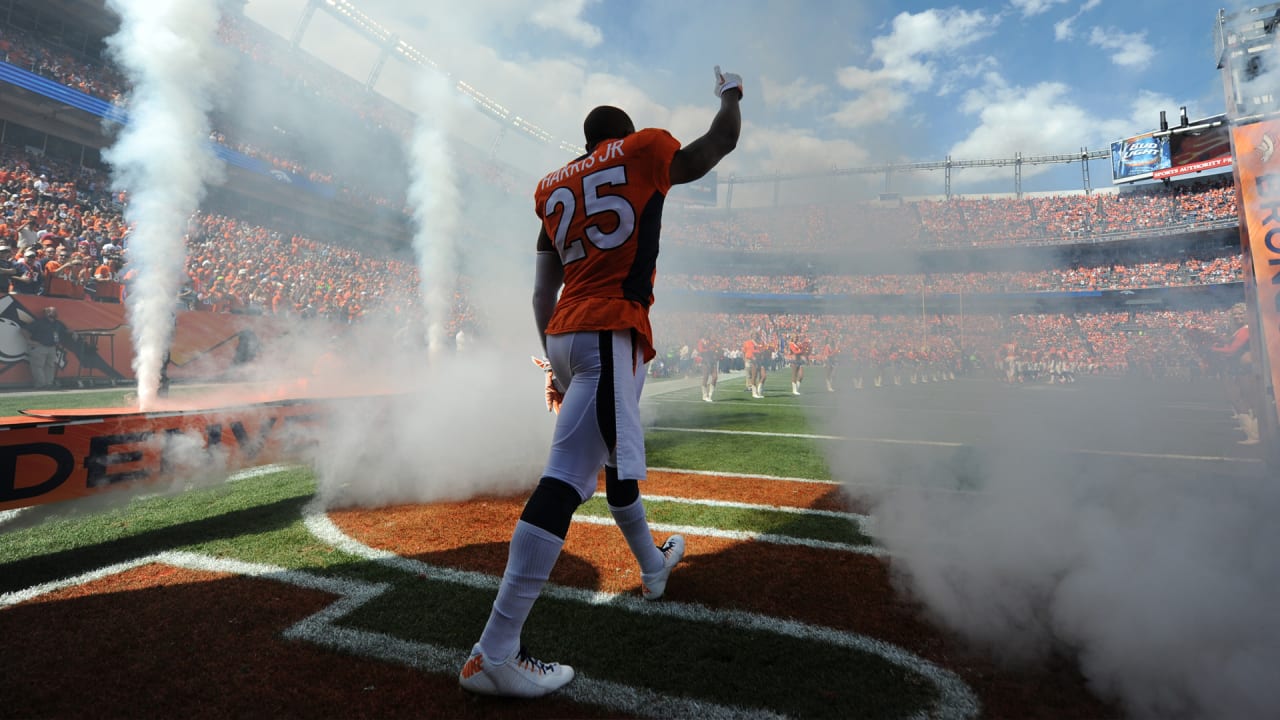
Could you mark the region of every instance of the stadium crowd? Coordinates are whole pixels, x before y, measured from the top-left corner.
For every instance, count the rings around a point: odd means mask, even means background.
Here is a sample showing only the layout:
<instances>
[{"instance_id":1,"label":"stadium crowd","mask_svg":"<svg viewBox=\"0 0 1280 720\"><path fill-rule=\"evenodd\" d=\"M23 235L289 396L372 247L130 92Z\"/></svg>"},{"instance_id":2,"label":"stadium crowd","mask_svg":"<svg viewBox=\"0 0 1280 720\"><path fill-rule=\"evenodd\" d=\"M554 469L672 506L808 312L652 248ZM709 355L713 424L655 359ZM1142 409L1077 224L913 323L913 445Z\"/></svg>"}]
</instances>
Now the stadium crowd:
<instances>
[{"instance_id":1,"label":"stadium crowd","mask_svg":"<svg viewBox=\"0 0 1280 720\"><path fill-rule=\"evenodd\" d=\"M784 364L788 339L803 335L814 343L814 363L831 362L855 376L875 374L887 383L902 382L902 372L935 379L981 370L1016 382L1069 365L1075 374L1139 372L1156 376L1204 372L1203 334L1221 332L1226 311L1153 311L1133 313L1061 313L986 315L913 315L675 314L656 323L664 349L654 371L685 371L699 359L688 349L707 339L727 366L741 362L744 342L751 338L764 348L764 363ZM1123 193L1017 198L956 198L895 204L858 204L765 208L681 214L664 229L665 245L799 252L860 247L913 249L1081 242L1149 230L1181 232L1237 217L1230 177ZM417 270L407 260L206 211L191 218L187 235L187 279L179 301L190 310L326 317L348 323L377 314L403 314L419 295ZM122 196L112 196L104 172L0 145L0 244L9 247L13 292L49 293L54 278L105 300L122 300L132 278ZM777 294L894 295L1129 289L1237 282L1241 275L1241 256L1226 252L1147 261L1121 257L1109 264L1025 271L839 275L671 274L659 276L660 288ZM318 105L351 114L366 132L404 142L412 131L412 116L319 62L310 62L276 37L246 20L231 18L220 26L220 38L256 66L270 66L288 86ZM0 58L96 97L119 103L127 97L127 83L106 62L79 56L13 26L0 26ZM232 137L218 129L210 139L312 181L344 186L346 197L371 205L403 208L402 201L344 185L334 168L310 167L256 138ZM523 191L510 170L465 153L466 172L512 191ZM466 298L464 277L448 331L474 330L479 322Z\"/></svg>"},{"instance_id":2,"label":"stadium crowd","mask_svg":"<svg viewBox=\"0 0 1280 720\"><path fill-rule=\"evenodd\" d=\"M1187 184L1123 192L1023 197L927 199L894 205L853 204L741 209L684 214L684 222L665 239L673 245L760 251L828 252L845 250L914 249L1065 244L1121 238L1148 231L1188 231L1236 220L1235 191L1229 175Z\"/></svg>"},{"instance_id":3,"label":"stadium crowd","mask_svg":"<svg viewBox=\"0 0 1280 720\"><path fill-rule=\"evenodd\" d=\"M653 366L654 374L694 374L705 360L694 350L703 340L723 371L742 370L746 342L750 340L760 347L759 361L773 372L789 363L788 340L806 338L814 348L811 365L832 365L841 386L870 387L945 380L964 375L992 376L1008 382L1065 381L1087 375L1120 375L1150 378L1187 379L1214 375L1223 371L1208 348L1233 330L1228 308L1120 312L834 315L701 313L673 312L657 316L659 359Z\"/></svg>"},{"instance_id":4,"label":"stadium crowd","mask_svg":"<svg viewBox=\"0 0 1280 720\"><path fill-rule=\"evenodd\" d=\"M808 275L713 275L671 274L663 276L663 286L693 291L776 294L859 295L917 295L923 291L929 294L987 294L1117 290L1206 285L1238 282L1242 279L1243 259L1241 253L1231 252L1214 256L1182 258L1178 260L1129 263L1122 261L1100 266L1060 268L1034 271L932 273L924 274Z\"/></svg>"}]
</instances>

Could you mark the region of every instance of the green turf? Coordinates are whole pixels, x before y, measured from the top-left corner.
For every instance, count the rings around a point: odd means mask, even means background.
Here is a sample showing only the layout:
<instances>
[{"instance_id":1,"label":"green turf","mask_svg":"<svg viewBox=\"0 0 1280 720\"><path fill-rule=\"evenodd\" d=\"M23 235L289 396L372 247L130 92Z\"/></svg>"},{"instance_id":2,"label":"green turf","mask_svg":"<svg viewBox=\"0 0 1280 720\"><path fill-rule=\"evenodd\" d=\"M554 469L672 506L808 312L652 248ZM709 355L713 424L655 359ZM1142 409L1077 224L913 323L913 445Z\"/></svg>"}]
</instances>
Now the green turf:
<instances>
[{"instance_id":1,"label":"green turf","mask_svg":"<svg viewBox=\"0 0 1280 720\"><path fill-rule=\"evenodd\" d=\"M0 417L20 416L22 410L56 408L61 409L119 407L126 406L125 397L136 393L135 386L124 386L107 389L91 390L65 390L49 393L0 393ZM204 389L195 387L176 387L171 391L174 397L201 393Z\"/></svg>"},{"instance_id":2,"label":"green turf","mask_svg":"<svg viewBox=\"0 0 1280 720\"><path fill-rule=\"evenodd\" d=\"M859 531L858 526L852 518L823 515L810 515L755 508L735 508L696 503L646 500L644 504L650 522L737 531L761 532L797 538L857 545L873 544L873 540ZM578 513L599 517L610 517L605 498L596 497L579 507Z\"/></svg>"},{"instance_id":3,"label":"green turf","mask_svg":"<svg viewBox=\"0 0 1280 720\"><path fill-rule=\"evenodd\" d=\"M819 479L829 479L831 475L825 456L815 440L701 433L690 433L666 430L654 430L646 434L647 464L657 467L729 472L762 475Z\"/></svg>"},{"instance_id":4,"label":"green turf","mask_svg":"<svg viewBox=\"0 0 1280 720\"><path fill-rule=\"evenodd\" d=\"M762 707L794 717L815 718L865 718L897 718L923 714L937 691L922 678L869 653L763 631L734 628L728 632L722 625L653 615L641 615L608 606L595 606L544 596L536 603L521 638L532 651L553 648L591 678L660 690L664 693L743 707ZM492 591L421 580L400 582L393 591L368 603L343 620L341 624L447 646L469 647L483 626L492 600Z\"/></svg>"},{"instance_id":5,"label":"green turf","mask_svg":"<svg viewBox=\"0 0 1280 720\"><path fill-rule=\"evenodd\" d=\"M345 625L464 650L473 643L488 614L494 591L433 580L341 552L310 535L301 514L315 492L314 474L297 467L167 496L128 499L125 494L96 497L92 503L33 509L0 529L0 593L16 591L166 550L183 550L227 558L387 583L391 589L342 620ZM730 629L719 624L629 612L615 606L584 604L544 596L535 606L522 638L530 647L570 658L588 676L698 700L801 717L895 718L927 715L937 691L925 679L872 654L758 630ZM818 439L765 435L713 434L670 429L649 431L646 440L651 466L823 479L831 477ZM659 426L792 435L814 433L807 412L827 398L782 394L755 402L745 395L702 404L697 392L671 384L653 400ZM870 544L853 518L652 499L646 504L652 522L850 544ZM0 397L0 415L24 408L106 406L130 390L113 392L59 393L53 396ZM585 515L608 516L603 499L592 499L579 510ZM795 592L821 592L821 586L798 582Z\"/></svg>"},{"instance_id":6,"label":"green turf","mask_svg":"<svg viewBox=\"0 0 1280 720\"><path fill-rule=\"evenodd\" d=\"M20 415L22 410L29 409L104 407L115 407L123 405L124 396L134 390L125 388L116 388L108 390L84 391L66 391L42 394L28 394L24 393L0 394L0 417L11 417Z\"/></svg>"}]
</instances>

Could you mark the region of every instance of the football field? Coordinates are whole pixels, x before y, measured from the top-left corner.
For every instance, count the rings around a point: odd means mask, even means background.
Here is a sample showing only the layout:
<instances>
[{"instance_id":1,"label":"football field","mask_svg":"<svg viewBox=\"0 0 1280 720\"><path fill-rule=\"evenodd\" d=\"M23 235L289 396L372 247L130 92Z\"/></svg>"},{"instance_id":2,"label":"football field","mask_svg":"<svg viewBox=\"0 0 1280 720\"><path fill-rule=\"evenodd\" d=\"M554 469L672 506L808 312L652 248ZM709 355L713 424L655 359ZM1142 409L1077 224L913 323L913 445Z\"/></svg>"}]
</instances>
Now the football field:
<instances>
[{"instance_id":1,"label":"football field","mask_svg":"<svg viewBox=\"0 0 1280 720\"><path fill-rule=\"evenodd\" d=\"M299 466L269 466L243 471L214 486L113 505L49 506L5 514L0 529L0 640L13 665L0 681L7 717L829 717L834 718L1123 717L1126 695L1110 691L1129 669L1099 666L1111 635L1077 613L1068 580L1095 583L1089 603L1106 605L1139 632L1144 594L1094 579L1124 569L1133 547L1137 566L1159 565L1168 524L1192 542L1199 538L1172 509L1232 496L1244 500L1270 483L1256 447L1239 445L1221 389L1215 383L1139 383L1088 377L1073 385L1015 386L975 379L827 392L820 377L808 378L797 397L778 372L761 400L750 397L739 374L723 377L710 404L700 400L696 379L653 382L645 390L650 477L641 487L657 540L682 532L690 548L659 603L641 601L638 573L600 495L580 508L550 583L533 611L522 640L537 657L574 664L580 677L554 696L526 703L468 696L455 678L488 613L525 494L370 508L321 508L312 470ZM15 405L104 404L101 394L0 398ZM1019 613L1048 615L1044 628ZM1050 590L1031 563L1047 566ZM1010 635L1039 641L1011 647ZM1227 528L1202 512L1201 525Z\"/></svg>"}]
</instances>

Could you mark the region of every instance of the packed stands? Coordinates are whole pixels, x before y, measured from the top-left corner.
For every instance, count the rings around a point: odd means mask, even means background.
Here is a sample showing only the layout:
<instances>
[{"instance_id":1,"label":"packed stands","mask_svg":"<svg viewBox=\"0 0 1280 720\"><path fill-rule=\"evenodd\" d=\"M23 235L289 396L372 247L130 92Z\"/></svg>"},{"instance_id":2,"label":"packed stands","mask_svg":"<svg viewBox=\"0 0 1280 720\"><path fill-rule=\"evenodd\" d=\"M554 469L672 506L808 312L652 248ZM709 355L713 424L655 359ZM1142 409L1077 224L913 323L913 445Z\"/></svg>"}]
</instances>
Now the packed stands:
<instances>
[{"instance_id":1,"label":"packed stands","mask_svg":"<svg viewBox=\"0 0 1280 720\"><path fill-rule=\"evenodd\" d=\"M958 293L983 294L1117 290L1222 284L1240 282L1243 274L1242 255L1236 251L1200 258L1178 258L1163 262L1117 263L1101 266L1060 268L1036 271L930 273L926 274L823 275L697 275L674 273L663 276L663 286L701 292L841 295L897 295Z\"/></svg>"},{"instance_id":2,"label":"packed stands","mask_svg":"<svg viewBox=\"0 0 1280 720\"><path fill-rule=\"evenodd\" d=\"M1205 335L1226 332L1224 309L1004 311L927 313L908 310L920 293L983 295L1200 288L1241 282L1241 255L1231 247L1184 252L1175 241L1140 254L1124 248L1106 263L1061 262L1038 269L963 271L837 273L818 262L806 272L776 272L775 261L794 254L889 250L909 255L967 248L1073 246L1150 235L1172 238L1236 222L1235 191L1228 177L1115 193L1017 198L968 198L671 213L664 228L664 247L751 251L759 257L753 271L718 272L714 262L660 272L655 320L663 367L687 368L698 339L710 336L732 364L748 336L773 347L768 362L781 363L784 338L805 334L851 374L878 375L891 386L912 373L934 379L979 371L1014 382L1037 378L1051 367L1071 366L1073 373L1140 373L1153 376L1183 376L1207 371L1201 352ZM415 267L403 257L304 233L280 224L207 209L191 218L187 235L187 281L179 300L191 310L330 318L342 322L412 312L420 281ZM114 302L127 295L131 276L122 197L112 197L105 173L10 146L0 146L0 240L19 251L14 260L40 277L25 274L14 290ZM370 93L359 83L293 50L281 39L244 19L224 21L219 35L247 64L271 67L282 93L332 117L384 148L401 148L413 127L410 113ZM317 183L333 185L347 201L403 211L404 174L387 171L382 185L362 186L307 152L304 140L265 121L257 125L223 119L210 140ZM127 95L127 83L102 60L85 57L20 29L0 25L0 58L86 93L119 104ZM790 297L879 296L901 299L902 309L872 313L732 312L664 312L660 301L667 290ZM525 197L527 178L463 148L464 173ZM479 325L463 278L448 331Z\"/></svg>"},{"instance_id":3,"label":"packed stands","mask_svg":"<svg viewBox=\"0 0 1280 720\"><path fill-rule=\"evenodd\" d=\"M1236 222L1235 190L1228 175L1217 179L1142 191L1018 198L962 198L910 201L894 207L854 203L842 205L742 209L684 214L681 225L667 233L666 242L678 246L758 251L833 252L853 250L932 249L1026 245L1054 245L1117 240L1153 233L1182 233Z\"/></svg>"}]
</instances>

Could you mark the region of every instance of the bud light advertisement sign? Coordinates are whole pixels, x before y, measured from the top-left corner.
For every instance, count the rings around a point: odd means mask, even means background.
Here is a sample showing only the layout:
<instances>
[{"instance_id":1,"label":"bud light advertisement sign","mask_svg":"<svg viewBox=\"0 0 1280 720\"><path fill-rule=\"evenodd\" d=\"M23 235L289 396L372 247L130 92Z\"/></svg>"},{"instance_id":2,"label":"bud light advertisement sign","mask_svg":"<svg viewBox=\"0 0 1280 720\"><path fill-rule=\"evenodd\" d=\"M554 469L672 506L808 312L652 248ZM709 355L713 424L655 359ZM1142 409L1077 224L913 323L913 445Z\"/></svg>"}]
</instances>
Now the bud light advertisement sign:
<instances>
[{"instance_id":1,"label":"bud light advertisement sign","mask_svg":"<svg viewBox=\"0 0 1280 720\"><path fill-rule=\"evenodd\" d=\"M1111 150L1113 169L1113 181L1117 183L1149 178L1157 171L1169 168L1171 164L1171 151L1169 136L1155 137L1152 132L1112 143Z\"/></svg>"}]
</instances>

